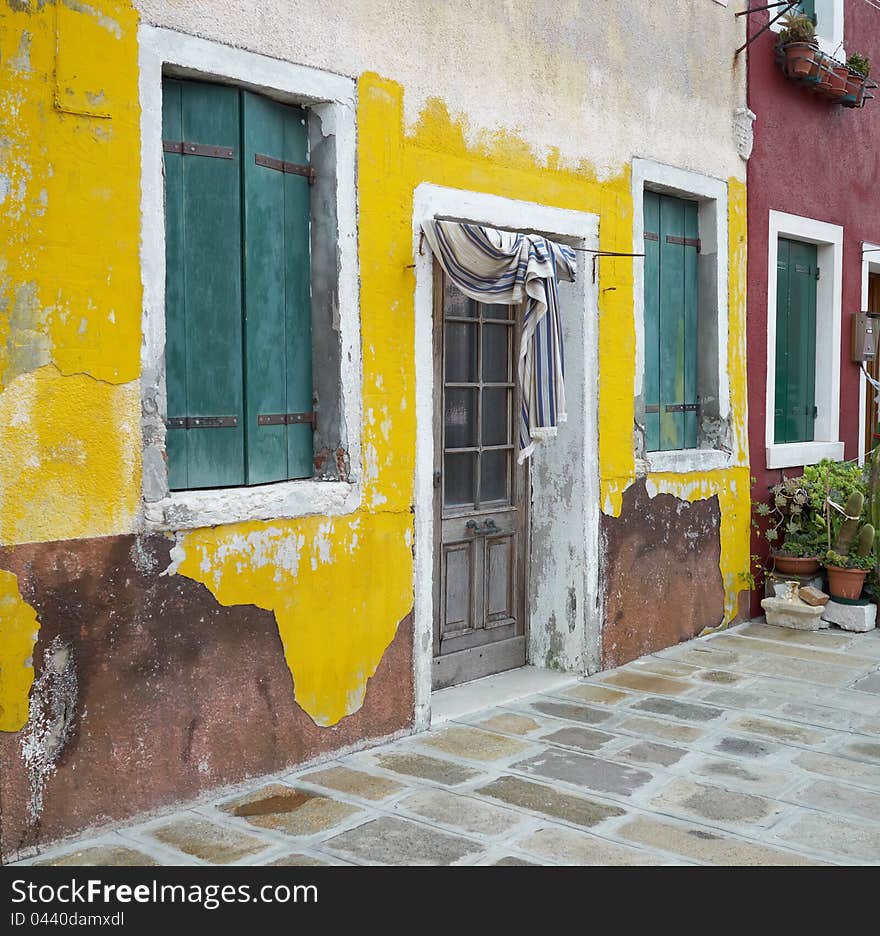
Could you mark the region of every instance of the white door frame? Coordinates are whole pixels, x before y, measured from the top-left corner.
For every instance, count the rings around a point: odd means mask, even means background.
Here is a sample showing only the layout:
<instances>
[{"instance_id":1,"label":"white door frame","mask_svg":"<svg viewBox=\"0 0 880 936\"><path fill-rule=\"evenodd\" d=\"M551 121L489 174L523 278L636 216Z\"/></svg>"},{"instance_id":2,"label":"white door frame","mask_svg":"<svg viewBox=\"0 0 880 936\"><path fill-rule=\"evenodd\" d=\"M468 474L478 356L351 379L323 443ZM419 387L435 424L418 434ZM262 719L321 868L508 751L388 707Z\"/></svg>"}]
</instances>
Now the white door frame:
<instances>
[{"instance_id":1,"label":"white door frame","mask_svg":"<svg viewBox=\"0 0 880 936\"><path fill-rule=\"evenodd\" d=\"M434 462L433 257L421 234L422 222L432 218L467 221L506 229L538 231L580 248L598 249L598 216L583 212L550 207L512 199L423 183L414 192L412 237L416 284L415 289L416 455L414 497L415 523L414 604L414 639L415 731L424 730L430 726L434 612L433 591L434 557L433 466ZM598 386L598 287L589 276L583 276L584 349L569 349L568 357L579 352L585 356L583 371L587 429L584 440L584 467L588 478L586 499L588 516L585 526L588 593L598 595L599 548L597 410ZM598 644L599 636L597 627L593 640Z\"/></svg>"},{"instance_id":2,"label":"white door frame","mask_svg":"<svg viewBox=\"0 0 880 936\"><path fill-rule=\"evenodd\" d=\"M880 245L863 241L860 246L862 259L861 266L861 310L867 310L869 297L869 277L871 273L880 274ZM864 454L867 439L865 434L867 382L864 372L860 367L859 398L859 442L858 453L860 465L864 464Z\"/></svg>"}]
</instances>

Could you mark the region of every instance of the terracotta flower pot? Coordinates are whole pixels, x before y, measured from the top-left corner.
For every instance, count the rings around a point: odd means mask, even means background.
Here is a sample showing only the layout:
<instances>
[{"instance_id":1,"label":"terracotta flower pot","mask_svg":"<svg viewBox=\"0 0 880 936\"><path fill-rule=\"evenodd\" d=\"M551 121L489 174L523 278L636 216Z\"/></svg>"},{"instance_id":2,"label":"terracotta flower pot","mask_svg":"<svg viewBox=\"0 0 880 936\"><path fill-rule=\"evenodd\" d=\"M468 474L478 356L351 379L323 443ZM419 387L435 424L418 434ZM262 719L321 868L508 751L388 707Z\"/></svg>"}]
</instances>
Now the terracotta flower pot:
<instances>
[{"instance_id":1,"label":"terracotta flower pot","mask_svg":"<svg viewBox=\"0 0 880 936\"><path fill-rule=\"evenodd\" d=\"M859 569L848 569L832 566L826 566L830 595L834 597L849 599L858 599L861 595L862 590L868 571Z\"/></svg>"},{"instance_id":2,"label":"terracotta flower pot","mask_svg":"<svg viewBox=\"0 0 880 936\"><path fill-rule=\"evenodd\" d=\"M806 42L789 42L784 47L786 66L786 73L789 77L798 78L805 78L816 70L818 50L814 45Z\"/></svg>"},{"instance_id":3,"label":"terracotta flower pot","mask_svg":"<svg viewBox=\"0 0 880 936\"><path fill-rule=\"evenodd\" d=\"M831 78L830 87L828 91L828 96L834 99L840 98L847 93L847 86L849 75L849 70L846 65L838 65L836 64L831 66Z\"/></svg>"},{"instance_id":4,"label":"terracotta flower pot","mask_svg":"<svg viewBox=\"0 0 880 936\"><path fill-rule=\"evenodd\" d=\"M804 577L817 573L820 564L817 557L797 557L788 555L783 552L774 552L772 555L774 571L784 575L792 575Z\"/></svg>"},{"instance_id":5,"label":"terracotta flower pot","mask_svg":"<svg viewBox=\"0 0 880 936\"><path fill-rule=\"evenodd\" d=\"M816 90L822 94L831 97L834 74L830 62L827 62L822 54L817 52L815 58L815 71L811 72L811 76L816 82Z\"/></svg>"},{"instance_id":6,"label":"terracotta flower pot","mask_svg":"<svg viewBox=\"0 0 880 936\"><path fill-rule=\"evenodd\" d=\"M846 95L855 99L851 106L860 106L863 99L865 88L865 78L861 75L852 72L848 72L846 88Z\"/></svg>"}]
</instances>

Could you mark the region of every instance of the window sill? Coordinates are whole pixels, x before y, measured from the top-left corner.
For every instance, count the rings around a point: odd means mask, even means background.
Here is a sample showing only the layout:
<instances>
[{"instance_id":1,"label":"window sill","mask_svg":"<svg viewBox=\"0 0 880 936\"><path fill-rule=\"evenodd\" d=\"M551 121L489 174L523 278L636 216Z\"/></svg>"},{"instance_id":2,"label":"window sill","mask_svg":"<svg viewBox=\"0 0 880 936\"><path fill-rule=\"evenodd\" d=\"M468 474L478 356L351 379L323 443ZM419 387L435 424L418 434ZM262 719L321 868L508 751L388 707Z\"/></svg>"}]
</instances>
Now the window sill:
<instances>
[{"instance_id":1,"label":"window sill","mask_svg":"<svg viewBox=\"0 0 880 936\"><path fill-rule=\"evenodd\" d=\"M305 479L251 487L183 491L173 492L159 501L144 502L144 519L146 528L151 531L173 531L223 525L246 521L273 520L314 515L338 515L353 512L360 503L360 485L343 481L320 481Z\"/></svg>"},{"instance_id":2,"label":"window sill","mask_svg":"<svg viewBox=\"0 0 880 936\"><path fill-rule=\"evenodd\" d=\"M842 460L844 456L844 443L840 441L833 442L825 441L806 442L770 445L766 449L766 464L768 469L798 467L814 464L824 459Z\"/></svg>"},{"instance_id":3,"label":"window sill","mask_svg":"<svg viewBox=\"0 0 880 936\"><path fill-rule=\"evenodd\" d=\"M691 473L722 469L731 467L734 463L732 455L725 451L710 449L688 449L682 450L659 451L647 453L642 462L646 473Z\"/></svg>"}]
</instances>

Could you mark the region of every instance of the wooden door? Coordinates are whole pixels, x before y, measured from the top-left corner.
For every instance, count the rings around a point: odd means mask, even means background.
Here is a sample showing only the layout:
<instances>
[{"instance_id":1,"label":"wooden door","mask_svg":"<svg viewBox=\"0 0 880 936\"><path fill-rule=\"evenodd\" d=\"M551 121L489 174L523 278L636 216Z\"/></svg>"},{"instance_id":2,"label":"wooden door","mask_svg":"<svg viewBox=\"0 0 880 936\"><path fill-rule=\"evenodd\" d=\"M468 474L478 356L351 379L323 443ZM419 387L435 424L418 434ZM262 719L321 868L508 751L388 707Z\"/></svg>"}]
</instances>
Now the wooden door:
<instances>
[{"instance_id":1,"label":"wooden door","mask_svg":"<svg viewBox=\"0 0 880 936\"><path fill-rule=\"evenodd\" d=\"M866 398L865 453L870 452L876 444L880 443L880 435L878 427L877 396L876 392L870 383L866 383ZM880 274L870 273L869 277L868 302L867 310L880 316ZM880 379L880 363L876 354L874 359L865 364L866 370L875 380Z\"/></svg>"},{"instance_id":2,"label":"wooden door","mask_svg":"<svg viewBox=\"0 0 880 936\"><path fill-rule=\"evenodd\" d=\"M526 662L525 610L527 530L527 469L516 465L516 415L519 404L516 376L520 310L508 305L485 305L468 299L448 281L435 263L434 339L435 355L435 469L434 688L440 688L521 666Z\"/></svg>"}]
</instances>

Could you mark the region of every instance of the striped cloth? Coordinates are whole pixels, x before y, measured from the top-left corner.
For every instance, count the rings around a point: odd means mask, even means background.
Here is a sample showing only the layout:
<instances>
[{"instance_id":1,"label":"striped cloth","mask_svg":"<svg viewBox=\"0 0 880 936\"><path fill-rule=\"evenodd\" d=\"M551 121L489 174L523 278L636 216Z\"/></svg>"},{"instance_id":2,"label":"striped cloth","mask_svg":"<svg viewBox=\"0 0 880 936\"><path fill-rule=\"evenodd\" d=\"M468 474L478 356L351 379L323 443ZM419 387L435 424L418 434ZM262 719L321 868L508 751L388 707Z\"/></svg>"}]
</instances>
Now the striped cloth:
<instances>
[{"instance_id":1,"label":"striped cloth","mask_svg":"<svg viewBox=\"0 0 880 936\"><path fill-rule=\"evenodd\" d=\"M558 425L566 420L563 341L557 286L559 280L574 281L577 255L571 248L532 234L520 234L464 223L432 220L423 224L424 236L448 277L465 295L480 302L519 304L525 299L518 364L518 373L521 395L518 462L522 464L532 453L537 441L556 435Z\"/></svg>"}]
</instances>

